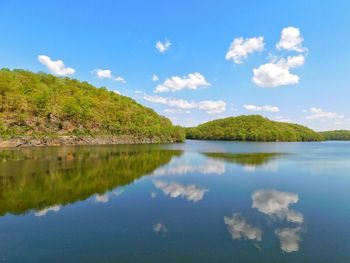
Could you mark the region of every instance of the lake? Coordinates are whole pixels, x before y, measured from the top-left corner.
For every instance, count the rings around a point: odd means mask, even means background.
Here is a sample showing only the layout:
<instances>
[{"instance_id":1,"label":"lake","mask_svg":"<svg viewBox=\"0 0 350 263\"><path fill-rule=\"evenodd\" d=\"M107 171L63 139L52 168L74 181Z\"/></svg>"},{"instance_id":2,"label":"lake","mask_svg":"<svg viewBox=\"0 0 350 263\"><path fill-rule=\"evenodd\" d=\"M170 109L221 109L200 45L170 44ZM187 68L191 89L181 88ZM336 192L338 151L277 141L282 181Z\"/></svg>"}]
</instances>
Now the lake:
<instances>
[{"instance_id":1,"label":"lake","mask_svg":"<svg viewBox=\"0 0 350 263\"><path fill-rule=\"evenodd\" d=\"M9 149L0 149L0 262L260 262L324 262L341 263L350 262L350 142L284 143L263 143L204 141L188 141L181 144L60 147Z\"/></svg>"}]
</instances>

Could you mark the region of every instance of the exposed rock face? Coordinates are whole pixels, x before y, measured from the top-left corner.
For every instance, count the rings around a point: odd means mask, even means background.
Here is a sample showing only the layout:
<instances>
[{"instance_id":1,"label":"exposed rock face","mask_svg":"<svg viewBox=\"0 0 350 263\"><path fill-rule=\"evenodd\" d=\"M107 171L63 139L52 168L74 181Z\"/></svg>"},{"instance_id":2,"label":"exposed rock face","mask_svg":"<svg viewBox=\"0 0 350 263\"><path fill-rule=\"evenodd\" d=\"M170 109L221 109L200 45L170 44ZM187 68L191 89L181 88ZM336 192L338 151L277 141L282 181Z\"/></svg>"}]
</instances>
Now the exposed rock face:
<instances>
[{"instance_id":1,"label":"exposed rock face","mask_svg":"<svg viewBox=\"0 0 350 263\"><path fill-rule=\"evenodd\" d=\"M139 144L160 143L159 138L141 138L129 136L74 136L43 137L37 138L31 137L22 137L6 139L0 139L0 148L11 147L19 147L42 146L51 146L74 145L95 145L118 144Z\"/></svg>"}]
</instances>

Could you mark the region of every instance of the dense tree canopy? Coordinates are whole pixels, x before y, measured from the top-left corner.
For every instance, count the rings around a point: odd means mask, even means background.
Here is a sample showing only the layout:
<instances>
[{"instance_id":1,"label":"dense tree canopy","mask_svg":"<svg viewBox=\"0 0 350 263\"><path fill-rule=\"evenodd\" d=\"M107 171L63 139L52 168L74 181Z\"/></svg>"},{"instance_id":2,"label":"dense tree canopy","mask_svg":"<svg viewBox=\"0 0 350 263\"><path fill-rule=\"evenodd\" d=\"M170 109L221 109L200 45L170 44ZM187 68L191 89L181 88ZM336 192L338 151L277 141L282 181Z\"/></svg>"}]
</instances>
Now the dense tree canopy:
<instances>
[{"instance_id":1,"label":"dense tree canopy","mask_svg":"<svg viewBox=\"0 0 350 263\"><path fill-rule=\"evenodd\" d=\"M316 141L321 140L321 136L314 131L306 127L296 124L272 121L259 115L241 115L243 116L225 118L212 121L202 124L196 127L186 129L186 137L189 139L225 140L248 141Z\"/></svg>"},{"instance_id":2,"label":"dense tree canopy","mask_svg":"<svg viewBox=\"0 0 350 263\"><path fill-rule=\"evenodd\" d=\"M335 130L333 131L329 131L319 132L319 133L323 138L325 140L350 140L350 131L348 130Z\"/></svg>"},{"instance_id":3,"label":"dense tree canopy","mask_svg":"<svg viewBox=\"0 0 350 263\"><path fill-rule=\"evenodd\" d=\"M88 83L68 78L56 77L52 75L43 73L34 73L23 70L15 70L1 69L0 74L0 137L11 137L28 135L131 135L136 137L151 138L160 142L184 140L185 134L182 128L173 126L170 120L159 115L153 110L140 105L130 98L118 94L105 88L96 88Z\"/></svg>"}]
</instances>

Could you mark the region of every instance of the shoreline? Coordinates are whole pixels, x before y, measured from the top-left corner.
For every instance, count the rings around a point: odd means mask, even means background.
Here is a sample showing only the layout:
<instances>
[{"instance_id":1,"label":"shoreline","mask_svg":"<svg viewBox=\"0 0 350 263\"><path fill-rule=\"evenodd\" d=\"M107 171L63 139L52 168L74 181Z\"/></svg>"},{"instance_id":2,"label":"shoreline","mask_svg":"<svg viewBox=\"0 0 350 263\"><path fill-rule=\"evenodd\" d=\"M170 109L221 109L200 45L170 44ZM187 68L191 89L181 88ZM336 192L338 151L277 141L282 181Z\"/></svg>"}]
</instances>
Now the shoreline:
<instances>
[{"instance_id":1,"label":"shoreline","mask_svg":"<svg viewBox=\"0 0 350 263\"><path fill-rule=\"evenodd\" d=\"M8 139L0 138L0 148L12 148L33 147L56 146L63 146L86 145L97 145L130 144L148 144L167 143L171 143L175 141L162 141L159 137L153 138L143 138L130 136L126 135L118 136L103 135L95 136L88 136L62 135L64 136L50 137L51 136L35 137L27 136L11 138Z\"/></svg>"}]
</instances>

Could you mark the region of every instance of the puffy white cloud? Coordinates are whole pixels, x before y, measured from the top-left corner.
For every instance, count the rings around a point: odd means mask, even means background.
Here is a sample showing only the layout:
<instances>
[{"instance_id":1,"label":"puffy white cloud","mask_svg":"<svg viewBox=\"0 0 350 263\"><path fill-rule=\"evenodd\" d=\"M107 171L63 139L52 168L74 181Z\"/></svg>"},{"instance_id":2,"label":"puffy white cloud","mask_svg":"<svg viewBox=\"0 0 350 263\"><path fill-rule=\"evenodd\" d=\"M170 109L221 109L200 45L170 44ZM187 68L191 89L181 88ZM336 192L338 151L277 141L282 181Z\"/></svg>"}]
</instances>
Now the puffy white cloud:
<instances>
[{"instance_id":1,"label":"puffy white cloud","mask_svg":"<svg viewBox=\"0 0 350 263\"><path fill-rule=\"evenodd\" d=\"M310 120L317 119L342 119L346 116L342 115L341 115L335 112L330 112L324 111L324 110L320 108L313 107L309 109L310 115L306 117L306 118Z\"/></svg>"},{"instance_id":2,"label":"puffy white cloud","mask_svg":"<svg viewBox=\"0 0 350 263\"><path fill-rule=\"evenodd\" d=\"M39 54L38 59L39 62L47 67L49 71L56 75L61 76L71 75L75 73L75 71L73 68L67 67L64 64L62 60L55 60L57 61L51 60L51 58L45 55L40 55Z\"/></svg>"},{"instance_id":3,"label":"puffy white cloud","mask_svg":"<svg viewBox=\"0 0 350 263\"><path fill-rule=\"evenodd\" d=\"M255 227L251 225L246 222L246 219L242 218L239 214L235 213L231 218L229 217L224 217L224 221L227 226L230 233L233 239L236 239L241 240L242 238L250 240L261 241L262 241L262 235L263 233L261 229L257 227Z\"/></svg>"},{"instance_id":4,"label":"puffy white cloud","mask_svg":"<svg viewBox=\"0 0 350 263\"><path fill-rule=\"evenodd\" d=\"M208 189L199 187L193 184L189 185L183 185L179 183L173 182L168 182L157 180L155 180L154 183L155 187L162 190L164 194L169 196L172 198L182 197L189 201L197 202L203 199L205 193L209 191Z\"/></svg>"},{"instance_id":5,"label":"puffy white cloud","mask_svg":"<svg viewBox=\"0 0 350 263\"><path fill-rule=\"evenodd\" d=\"M156 49L161 53L163 53L168 50L169 50L169 49L171 45L170 41L169 40L165 40L163 44L161 41L157 41L156 45Z\"/></svg>"},{"instance_id":6,"label":"puffy white cloud","mask_svg":"<svg viewBox=\"0 0 350 263\"><path fill-rule=\"evenodd\" d=\"M295 252L299 250L299 244L301 240L301 237L300 237L302 229L301 227L297 227L293 228L288 228L278 229L274 232L278 237L280 240L280 244L281 250L288 253L293 252Z\"/></svg>"},{"instance_id":7,"label":"puffy white cloud","mask_svg":"<svg viewBox=\"0 0 350 263\"><path fill-rule=\"evenodd\" d=\"M167 78L164 82L164 83L159 85L155 88L154 92L158 93L165 92L173 92L185 89L189 89L194 90L198 89L199 87L203 87L210 86L210 83L207 82L205 78L202 74L195 72L197 73L192 73L182 77L176 76L172 76L171 78Z\"/></svg>"},{"instance_id":8,"label":"puffy white cloud","mask_svg":"<svg viewBox=\"0 0 350 263\"><path fill-rule=\"evenodd\" d=\"M296 75L290 73L288 68L285 68L273 63L268 63L256 68L254 68L253 71L254 75L252 80L257 86L264 87L275 87L285 85L297 84L299 81L299 77Z\"/></svg>"},{"instance_id":9,"label":"puffy white cloud","mask_svg":"<svg viewBox=\"0 0 350 263\"><path fill-rule=\"evenodd\" d=\"M279 191L272 189L266 190L259 190L253 193L252 196L253 203L252 204L252 208L255 208L262 213L263 213L272 217L276 217L282 219L286 219L287 221L302 224L304 219L302 214L296 211L289 209L289 206L298 202L299 198L297 194L293 193Z\"/></svg>"},{"instance_id":10,"label":"puffy white cloud","mask_svg":"<svg viewBox=\"0 0 350 263\"><path fill-rule=\"evenodd\" d=\"M274 112L278 112L279 110L279 108L275 106L265 105L261 106L249 104L250 105L243 105L244 108L249 111L261 111Z\"/></svg>"},{"instance_id":11,"label":"puffy white cloud","mask_svg":"<svg viewBox=\"0 0 350 263\"><path fill-rule=\"evenodd\" d=\"M125 79L123 77L119 76L114 77L112 74L111 70L107 69L95 69L94 71L97 77L97 78L102 79L111 79L117 81L117 82L126 83Z\"/></svg>"},{"instance_id":12,"label":"puffy white cloud","mask_svg":"<svg viewBox=\"0 0 350 263\"><path fill-rule=\"evenodd\" d=\"M300 32L299 28L293 27L285 27L281 32L281 37L279 41L276 45L276 48L281 50L282 49L286 50L291 51L303 52L307 50L306 48L302 46L303 39Z\"/></svg>"},{"instance_id":13,"label":"puffy white cloud","mask_svg":"<svg viewBox=\"0 0 350 263\"><path fill-rule=\"evenodd\" d=\"M155 74L153 74L152 77L152 81L155 82L159 80L159 77Z\"/></svg>"},{"instance_id":14,"label":"puffy white cloud","mask_svg":"<svg viewBox=\"0 0 350 263\"><path fill-rule=\"evenodd\" d=\"M61 207L58 205L53 205L55 206L50 206L44 209L40 210L36 212L35 211L35 216L45 216L48 212L53 211L53 212L57 212L59 211Z\"/></svg>"},{"instance_id":15,"label":"puffy white cloud","mask_svg":"<svg viewBox=\"0 0 350 263\"><path fill-rule=\"evenodd\" d=\"M96 69L95 71L98 78L102 79L104 78L108 78L108 79L112 78L112 75L111 70L107 69L103 70L104 69Z\"/></svg>"},{"instance_id":16,"label":"puffy white cloud","mask_svg":"<svg viewBox=\"0 0 350 263\"><path fill-rule=\"evenodd\" d=\"M167 230L166 226L162 223L159 222L153 226L153 231L157 234L164 234L168 231Z\"/></svg>"},{"instance_id":17,"label":"puffy white cloud","mask_svg":"<svg viewBox=\"0 0 350 263\"><path fill-rule=\"evenodd\" d=\"M232 60L236 63L239 64L243 63L243 59L247 58L248 55L254 52L258 52L263 51L264 47L264 38L261 36L257 37L249 38L244 39L243 37L235 38L231 44L229 49L227 53L226 54L226 60Z\"/></svg>"},{"instance_id":18,"label":"puffy white cloud","mask_svg":"<svg viewBox=\"0 0 350 263\"><path fill-rule=\"evenodd\" d=\"M213 101L214 100L201 101L195 102L197 101L189 101L182 99L167 98L158 96L152 96L145 94L144 95L144 99L153 103L163 104L168 106L186 110L195 109L203 110L210 114L214 114L224 112L226 109L226 104L223 100Z\"/></svg>"},{"instance_id":19,"label":"puffy white cloud","mask_svg":"<svg viewBox=\"0 0 350 263\"><path fill-rule=\"evenodd\" d=\"M192 109L196 108L196 104L192 102L186 101L188 100L178 99L168 98L157 96L152 96L145 94L144 95L144 99L153 103L155 103L162 104L183 109Z\"/></svg>"},{"instance_id":20,"label":"puffy white cloud","mask_svg":"<svg viewBox=\"0 0 350 263\"><path fill-rule=\"evenodd\" d=\"M209 101L202 101L198 102L198 109L203 110L210 114L215 114L223 112L226 110L226 104L225 102L221 100L217 101L207 100Z\"/></svg>"},{"instance_id":21,"label":"puffy white cloud","mask_svg":"<svg viewBox=\"0 0 350 263\"><path fill-rule=\"evenodd\" d=\"M303 55L292 56L288 56L287 60L283 58L276 62L272 62L264 64L258 67L253 69L253 76L252 80L257 86L264 87L276 87L286 85L290 85L299 83L299 76L291 73L290 69L302 66L304 63L305 59Z\"/></svg>"}]
</instances>

